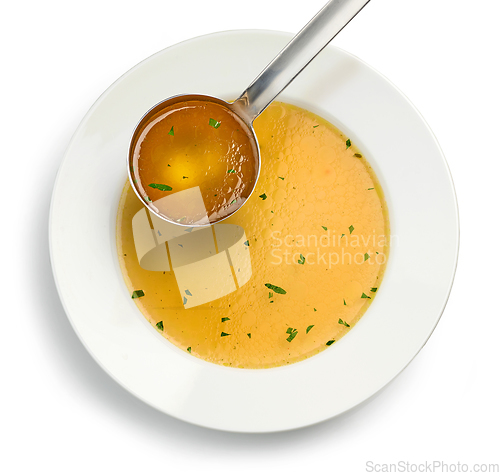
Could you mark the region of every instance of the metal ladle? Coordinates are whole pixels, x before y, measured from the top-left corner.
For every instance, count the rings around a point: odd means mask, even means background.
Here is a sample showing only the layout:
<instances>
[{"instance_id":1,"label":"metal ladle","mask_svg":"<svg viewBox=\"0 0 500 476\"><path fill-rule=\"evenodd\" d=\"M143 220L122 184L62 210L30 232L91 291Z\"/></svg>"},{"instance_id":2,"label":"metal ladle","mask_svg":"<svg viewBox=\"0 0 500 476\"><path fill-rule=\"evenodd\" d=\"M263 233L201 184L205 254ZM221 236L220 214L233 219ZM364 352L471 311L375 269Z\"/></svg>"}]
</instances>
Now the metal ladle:
<instances>
[{"instance_id":1,"label":"metal ladle","mask_svg":"<svg viewBox=\"0 0 500 476\"><path fill-rule=\"evenodd\" d=\"M370 0L330 0L312 19L281 51L234 102L229 103L213 96L199 95L180 95L169 98L159 103L147 112L136 127L132 138L127 161L128 171L131 184L138 196L150 211L162 219L178 225L187 225L170 219L165 214L160 214L154 205L146 200L139 190L132 174L132 158L133 154L132 145L137 132L155 113L172 104L192 100L212 102L227 108L239 117L247 126L255 145L257 169L256 177L251 191L248 196L253 192L260 170L260 151L257 138L253 128L253 122L270 104L358 13ZM246 201L244 200L219 219L207 221L191 222L188 226L205 226L219 222L235 213Z\"/></svg>"}]
</instances>

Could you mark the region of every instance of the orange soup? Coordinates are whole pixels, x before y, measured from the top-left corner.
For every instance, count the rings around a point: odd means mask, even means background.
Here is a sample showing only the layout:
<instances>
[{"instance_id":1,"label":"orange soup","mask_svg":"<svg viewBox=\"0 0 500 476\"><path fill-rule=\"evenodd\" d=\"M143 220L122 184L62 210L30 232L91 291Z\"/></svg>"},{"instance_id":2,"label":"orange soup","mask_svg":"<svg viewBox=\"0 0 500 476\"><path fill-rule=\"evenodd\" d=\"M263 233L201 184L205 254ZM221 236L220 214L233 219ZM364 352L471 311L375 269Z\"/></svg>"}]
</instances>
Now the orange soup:
<instances>
[{"instance_id":1,"label":"orange soup","mask_svg":"<svg viewBox=\"0 0 500 476\"><path fill-rule=\"evenodd\" d=\"M362 153L348 137L327 121L310 112L292 105L274 102L254 123L261 149L261 173L254 192L241 209L219 224L195 228L168 223L148 212L128 182L124 187L117 216L117 245L120 264L130 295L146 319L172 344L194 356L216 364L240 368L268 368L294 363L334 347L336 342L354 327L376 297L381 284L388 253L389 220L382 190L373 171ZM183 184L182 175L197 177L187 170L175 179L171 174L172 193ZM180 158L175 166L190 168ZM150 198L157 198L153 189Z\"/></svg>"},{"instance_id":2,"label":"orange soup","mask_svg":"<svg viewBox=\"0 0 500 476\"><path fill-rule=\"evenodd\" d=\"M135 135L132 145L132 176L141 197L152 205L157 213L173 222L185 224L206 224L218 221L236 211L249 196L254 187L257 176L257 151L248 128L238 116L228 109L214 102L195 100L189 100L170 105L158 111L142 125Z\"/></svg>"}]
</instances>

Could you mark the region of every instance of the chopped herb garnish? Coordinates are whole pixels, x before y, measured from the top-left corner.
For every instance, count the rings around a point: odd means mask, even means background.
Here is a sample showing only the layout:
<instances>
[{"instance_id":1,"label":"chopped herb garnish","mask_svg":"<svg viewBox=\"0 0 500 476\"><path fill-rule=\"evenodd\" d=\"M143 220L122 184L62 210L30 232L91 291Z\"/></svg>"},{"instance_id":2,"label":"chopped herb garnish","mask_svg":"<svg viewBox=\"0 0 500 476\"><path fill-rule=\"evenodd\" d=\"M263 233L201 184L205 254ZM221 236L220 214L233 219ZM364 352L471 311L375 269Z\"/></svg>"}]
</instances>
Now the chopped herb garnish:
<instances>
[{"instance_id":1,"label":"chopped herb garnish","mask_svg":"<svg viewBox=\"0 0 500 476\"><path fill-rule=\"evenodd\" d=\"M149 184L149 187L163 191L171 191L172 189L173 188L167 185L163 184L150 183L152 184Z\"/></svg>"},{"instance_id":2,"label":"chopped herb garnish","mask_svg":"<svg viewBox=\"0 0 500 476\"><path fill-rule=\"evenodd\" d=\"M313 308L316 313L317 309L315 308Z\"/></svg>"},{"instance_id":3,"label":"chopped herb garnish","mask_svg":"<svg viewBox=\"0 0 500 476\"><path fill-rule=\"evenodd\" d=\"M371 292L376 292L378 288L371 288Z\"/></svg>"},{"instance_id":4,"label":"chopped herb garnish","mask_svg":"<svg viewBox=\"0 0 500 476\"><path fill-rule=\"evenodd\" d=\"M215 119L210 118L207 123L215 129L218 129L220 126L220 122L215 120Z\"/></svg>"},{"instance_id":5,"label":"chopped herb garnish","mask_svg":"<svg viewBox=\"0 0 500 476\"><path fill-rule=\"evenodd\" d=\"M322 226L322 228L326 231L327 231L327 227L326 226Z\"/></svg>"},{"instance_id":6,"label":"chopped herb garnish","mask_svg":"<svg viewBox=\"0 0 500 476\"><path fill-rule=\"evenodd\" d=\"M228 336L232 334L224 333L226 332L221 332L221 337Z\"/></svg>"},{"instance_id":7,"label":"chopped herb garnish","mask_svg":"<svg viewBox=\"0 0 500 476\"><path fill-rule=\"evenodd\" d=\"M332 345L335 341L336 340L331 340L327 342L326 345L328 346Z\"/></svg>"},{"instance_id":8,"label":"chopped herb garnish","mask_svg":"<svg viewBox=\"0 0 500 476\"><path fill-rule=\"evenodd\" d=\"M273 293L271 292L269 292L269 299L273 297Z\"/></svg>"},{"instance_id":9,"label":"chopped herb garnish","mask_svg":"<svg viewBox=\"0 0 500 476\"><path fill-rule=\"evenodd\" d=\"M264 192L263 194L258 197L262 199L262 200L266 200L267 198L267 196Z\"/></svg>"},{"instance_id":10,"label":"chopped herb garnish","mask_svg":"<svg viewBox=\"0 0 500 476\"><path fill-rule=\"evenodd\" d=\"M245 246L249 247L249 240L246 240L244 243Z\"/></svg>"},{"instance_id":11,"label":"chopped herb garnish","mask_svg":"<svg viewBox=\"0 0 500 476\"><path fill-rule=\"evenodd\" d=\"M190 177L187 176L183 176L182 179L186 179Z\"/></svg>"},{"instance_id":12,"label":"chopped herb garnish","mask_svg":"<svg viewBox=\"0 0 500 476\"><path fill-rule=\"evenodd\" d=\"M315 128L319 127L319 125L315 125L315 126L312 127Z\"/></svg>"},{"instance_id":13,"label":"chopped herb garnish","mask_svg":"<svg viewBox=\"0 0 500 476\"><path fill-rule=\"evenodd\" d=\"M191 352L191 347L188 347L187 350L190 354Z\"/></svg>"},{"instance_id":14,"label":"chopped herb garnish","mask_svg":"<svg viewBox=\"0 0 500 476\"><path fill-rule=\"evenodd\" d=\"M132 296L132 300L133 299L139 298L144 296L145 294L143 290L137 290L133 291L131 298Z\"/></svg>"},{"instance_id":15,"label":"chopped herb garnish","mask_svg":"<svg viewBox=\"0 0 500 476\"><path fill-rule=\"evenodd\" d=\"M346 144L346 148L347 150L350 146L351 148L351 143L350 139L347 139Z\"/></svg>"},{"instance_id":16,"label":"chopped herb garnish","mask_svg":"<svg viewBox=\"0 0 500 476\"><path fill-rule=\"evenodd\" d=\"M308 326L306 330L306 334L308 334L310 330L315 326L313 325L309 325L311 326Z\"/></svg>"},{"instance_id":17,"label":"chopped herb garnish","mask_svg":"<svg viewBox=\"0 0 500 476\"><path fill-rule=\"evenodd\" d=\"M290 336L286 339L289 343L290 342L295 338L298 333L298 331L299 330L295 329L288 328L287 332L289 335Z\"/></svg>"},{"instance_id":18,"label":"chopped herb garnish","mask_svg":"<svg viewBox=\"0 0 500 476\"><path fill-rule=\"evenodd\" d=\"M286 291L282 288L278 286L273 285L269 283L266 283L265 286L275 292L279 294L286 294Z\"/></svg>"},{"instance_id":19,"label":"chopped herb garnish","mask_svg":"<svg viewBox=\"0 0 500 476\"><path fill-rule=\"evenodd\" d=\"M191 292L189 290L185 290L185 294L189 296L192 296Z\"/></svg>"},{"instance_id":20,"label":"chopped herb garnish","mask_svg":"<svg viewBox=\"0 0 500 476\"><path fill-rule=\"evenodd\" d=\"M174 128L173 125L168 133L168 135L174 136Z\"/></svg>"},{"instance_id":21,"label":"chopped herb garnish","mask_svg":"<svg viewBox=\"0 0 500 476\"><path fill-rule=\"evenodd\" d=\"M210 118L209 121L209 125L215 128L216 130L219 126L220 128L221 123L217 121L212 118Z\"/></svg>"},{"instance_id":22,"label":"chopped herb garnish","mask_svg":"<svg viewBox=\"0 0 500 476\"><path fill-rule=\"evenodd\" d=\"M368 260L370 257L371 256L367 253L365 253L364 256L364 261Z\"/></svg>"},{"instance_id":23,"label":"chopped herb garnish","mask_svg":"<svg viewBox=\"0 0 500 476\"><path fill-rule=\"evenodd\" d=\"M354 227L352 225L349 227L349 231L351 235L354 230Z\"/></svg>"},{"instance_id":24,"label":"chopped herb garnish","mask_svg":"<svg viewBox=\"0 0 500 476\"><path fill-rule=\"evenodd\" d=\"M344 306L347 306L345 299L343 299Z\"/></svg>"},{"instance_id":25,"label":"chopped herb garnish","mask_svg":"<svg viewBox=\"0 0 500 476\"><path fill-rule=\"evenodd\" d=\"M284 177L278 176L279 179L284 180Z\"/></svg>"},{"instance_id":26,"label":"chopped herb garnish","mask_svg":"<svg viewBox=\"0 0 500 476\"><path fill-rule=\"evenodd\" d=\"M250 339L251 337L251 333L248 333L247 335Z\"/></svg>"},{"instance_id":27,"label":"chopped herb garnish","mask_svg":"<svg viewBox=\"0 0 500 476\"><path fill-rule=\"evenodd\" d=\"M152 202L152 201L149 196L147 196L145 197L146 201L151 202Z\"/></svg>"},{"instance_id":28,"label":"chopped herb garnish","mask_svg":"<svg viewBox=\"0 0 500 476\"><path fill-rule=\"evenodd\" d=\"M187 302L187 299L184 295L183 300L183 304L184 306Z\"/></svg>"},{"instance_id":29,"label":"chopped herb garnish","mask_svg":"<svg viewBox=\"0 0 500 476\"><path fill-rule=\"evenodd\" d=\"M161 331L163 331L164 330L163 321L160 321L156 323L156 327Z\"/></svg>"},{"instance_id":30,"label":"chopped herb garnish","mask_svg":"<svg viewBox=\"0 0 500 476\"><path fill-rule=\"evenodd\" d=\"M342 234L341 237L342 238L346 235L344 234Z\"/></svg>"},{"instance_id":31,"label":"chopped herb garnish","mask_svg":"<svg viewBox=\"0 0 500 476\"><path fill-rule=\"evenodd\" d=\"M338 323L344 325L346 327L350 327L350 325L346 322L339 318Z\"/></svg>"},{"instance_id":32,"label":"chopped herb garnish","mask_svg":"<svg viewBox=\"0 0 500 476\"><path fill-rule=\"evenodd\" d=\"M362 156L363 155L359 153L355 153L354 156L358 158L361 158Z\"/></svg>"},{"instance_id":33,"label":"chopped herb garnish","mask_svg":"<svg viewBox=\"0 0 500 476\"><path fill-rule=\"evenodd\" d=\"M224 322L229 320L231 319L227 317L223 317L222 319L221 317L221 322Z\"/></svg>"},{"instance_id":34,"label":"chopped herb garnish","mask_svg":"<svg viewBox=\"0 0 500 476\"><path fill-rule=\"evenodd\" d=\"M363 292L361 298L367 299L371 299L372 298L368 296L364 293Z\"/></svg>"},{"instance_id":35,"label":"chopped herb garnish","mask_svg":"<svg viewBox=\"0 0 500 476\"><path fill-rule=\"evenodd\" d=\"M235 173L237 172L233 169L229 169L227 173Z\"/></svg>"},{"instance_id":36,"label":"chopped herb garnish","mask_svg":"<svg viewBox=\"0 0 500 476\"><path fill-rule=\"evenodd\" d=\"M301 265L305 264L305 258L301 253L300 255L300 259L298 260L298 264L302 264Z\"/></svg>"},{"instance_id":37,"label":"chopped herb garnish","mask_svg":"<svg viewBox=\"0 0 500 476\"><path fill-rule=\"evenodd\" d=\"M235 199L229 203L231 204L231 205L235 203L236 203L237 200Z\"/></svg>"},{"instance_id":38,"label":"chopped herb garnish","mask_svg":"<svg viewBox=\"0 0 500 476\"><path fill-rule=\"evenodd\" d=\"M374 188L368 188L370 189L366 189L369 190L374 190Z\"/></svg>"}]
</instances>

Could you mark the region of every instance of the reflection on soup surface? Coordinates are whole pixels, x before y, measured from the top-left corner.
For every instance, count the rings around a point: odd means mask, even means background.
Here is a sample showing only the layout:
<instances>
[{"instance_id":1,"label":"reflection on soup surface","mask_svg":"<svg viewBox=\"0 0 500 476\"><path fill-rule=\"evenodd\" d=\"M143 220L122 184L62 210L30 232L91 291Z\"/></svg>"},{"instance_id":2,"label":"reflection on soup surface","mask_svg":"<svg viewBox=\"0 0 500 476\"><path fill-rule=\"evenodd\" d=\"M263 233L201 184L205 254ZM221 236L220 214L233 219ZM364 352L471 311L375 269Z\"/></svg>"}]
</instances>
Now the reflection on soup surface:
<instances>
[{"instance_id":1,"label":"reflection on soup surface","mask_svg":"<svg viewBox=\"0 0 500 476\"><path fill-rule=\"evenodd\" d=\"M388 252L389 224L387 210L381 188L371 167L349 138L322 118L296 106L275 102L255 122L254 127L260 143L262 159L261 173L254 192L240 210L223 222L212 226L192 228L165 222L147 211L128 183L124 187L118 211L117 238L119 261L130 295L148 321L169 341L192 355L217 364L242 368L267 368L294 363L331 347L355 325L375 298L382 279ZM194 183L192 188L181 193L191 193L190 201L204 203ZM158 194L157 201L165 200Z\"/></svg>"}]
</instances>

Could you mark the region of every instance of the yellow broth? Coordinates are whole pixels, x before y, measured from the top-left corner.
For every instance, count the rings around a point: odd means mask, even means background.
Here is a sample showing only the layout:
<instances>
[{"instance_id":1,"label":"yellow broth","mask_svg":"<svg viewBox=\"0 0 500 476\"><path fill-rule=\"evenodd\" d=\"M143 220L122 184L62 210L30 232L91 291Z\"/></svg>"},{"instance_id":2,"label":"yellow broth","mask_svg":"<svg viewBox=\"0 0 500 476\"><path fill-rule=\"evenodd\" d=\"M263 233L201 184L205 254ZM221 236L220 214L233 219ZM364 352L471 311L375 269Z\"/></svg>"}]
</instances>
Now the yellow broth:
<instances>
[{"instance_id":1,"label":"yellow broth","mask_svg":"<svg viewBox=\"0 0 500 476\"><path fill-rule=\"evenodd\" d=\"M261 148L262 160L261 174L254 192L240 210L219 225L192 229L170 224L175 230L163 228L157 217L148 213L128 182L124 187L117 216L117 239L119 262L130 294L144 316L164 337L184 351L213 363L240 368L269 368L297 362L331 347L355 325L375 298L383 276L388 252L389 221L382 190L371 167L349 138L325 120L303 109L275 101L254 123ZM137 248L140 238L132 223L138 224L140 218L147 231L145 235L155 248L149 256Z\"/></svg>"},{"instance_id":2,"label":"yellow broth","mask_svg":"<svg viewBox=\"0 0 500 476\"><path fill-rule=\"evenodd\" d=\"M173 104L159 111L143 124L135 135L132 147L132 175L141 196L155 206L157 212L171 221L186 224L206 224L217 221L233 213L246 199L253 189L257 175L257 151L248 128L241 119L227 108L210 101L190 100ZM192 194L177 195L178 199L173 201L161 199L196 186L204 205L192 208Z\"/></svg>"}]
</instances>

